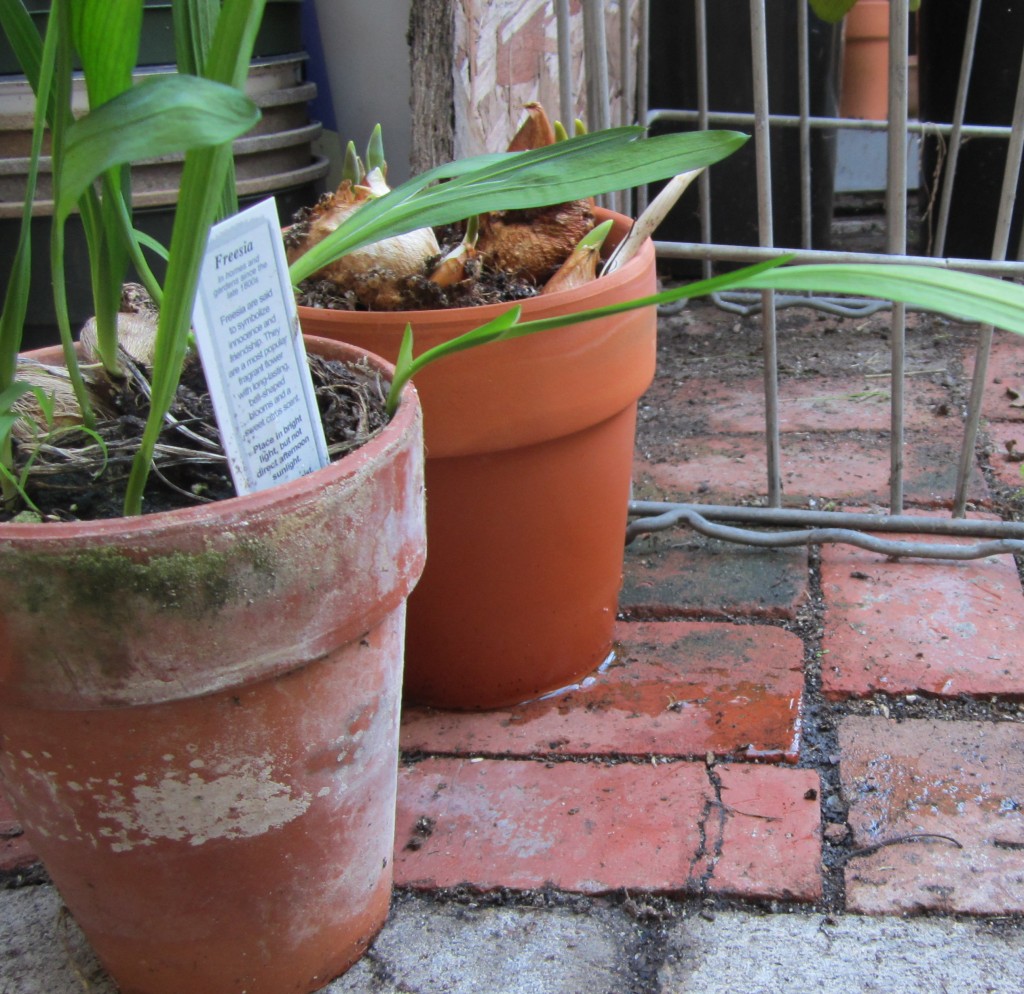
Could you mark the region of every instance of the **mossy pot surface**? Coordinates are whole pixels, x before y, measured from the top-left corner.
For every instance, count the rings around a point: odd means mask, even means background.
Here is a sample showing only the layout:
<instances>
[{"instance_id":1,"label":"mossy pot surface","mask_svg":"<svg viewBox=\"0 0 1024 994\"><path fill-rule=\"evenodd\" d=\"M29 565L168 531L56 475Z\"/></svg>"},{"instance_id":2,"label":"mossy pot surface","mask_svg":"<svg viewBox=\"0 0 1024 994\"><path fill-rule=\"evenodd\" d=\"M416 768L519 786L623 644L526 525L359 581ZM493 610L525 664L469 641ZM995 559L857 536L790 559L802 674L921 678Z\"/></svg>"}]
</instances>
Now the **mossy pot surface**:
<instances>
[{"instance_id":1,"label":"mossy pot surface","mask_svg":"<svg viewBox=\"0 0 1024 994\"><path fill-rule=\"evenodd\" d=\"M416 393L410 387L390 424L373 440L323 470L262 492L191 509L90 523L0 524L0 779L29 840L105 967L125 994L246 991L250 994L301 994L321 988L358 958L386 920L390 899L406 598L423 568L425 554L421 420ZM366 359L388 377L390 366L351 347L308 339L307 346L330 358Z\"/></svg>"},{"instance_id":2,"label":"mossy pot surface","mask_svg":"<svg viewBox=\"0 0 1024 994\"><path fill-rule=\"evenodd\" d=\"M232 500L133 518L76 523L0 524L0 685L9 701L74 709L149 703L205 693L291 669L320 656L330 644L354 638L405 598L423 565L423 545L408 541L422 512L418 403L414 391L385 431L349 457L301 480ZM401 498L399 515L390 500L396 488ZM319 350L337 349L337 343L323 342Z\"/></svg>"}]
</instances>

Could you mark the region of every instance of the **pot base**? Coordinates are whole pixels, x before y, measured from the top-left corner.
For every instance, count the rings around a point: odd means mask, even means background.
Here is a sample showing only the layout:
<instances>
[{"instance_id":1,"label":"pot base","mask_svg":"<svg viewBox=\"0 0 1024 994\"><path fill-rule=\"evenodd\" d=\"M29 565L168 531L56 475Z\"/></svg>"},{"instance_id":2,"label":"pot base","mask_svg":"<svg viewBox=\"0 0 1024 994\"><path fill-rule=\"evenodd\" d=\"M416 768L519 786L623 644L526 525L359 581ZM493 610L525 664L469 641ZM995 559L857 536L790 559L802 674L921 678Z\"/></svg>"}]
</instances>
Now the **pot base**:
<instances>
[{"instance_id":1,"label":"pot base","mask_svg":"<svg viewBox=\"0 0 1024 994\"><path fill-rule=\"evenodd\" d=\"M161 705L82 712L48 712L0 707L4 749L2 772L25 829L70 910L124 994L238 994L299 994L320 989L356 961L385 922L390 898L403 620L397 610L376 630L313 665L251 686Z\"/></svg>"},{"instance_id":2,"label":"pot base","mask_svg":"<svg viewBox=\"0 0 1024 994\"><path fill-rule=\"evenodd\" d=\"M631 464L636 412L633 404L610 419L579 432L534 445L481 455L428 460L426 465L428 558L421 581L409 599L405 684L407 701L448 709L488 709L519 703L571 685L600 666L611 651L622 567Z\"/></svg>"}]
</instances>

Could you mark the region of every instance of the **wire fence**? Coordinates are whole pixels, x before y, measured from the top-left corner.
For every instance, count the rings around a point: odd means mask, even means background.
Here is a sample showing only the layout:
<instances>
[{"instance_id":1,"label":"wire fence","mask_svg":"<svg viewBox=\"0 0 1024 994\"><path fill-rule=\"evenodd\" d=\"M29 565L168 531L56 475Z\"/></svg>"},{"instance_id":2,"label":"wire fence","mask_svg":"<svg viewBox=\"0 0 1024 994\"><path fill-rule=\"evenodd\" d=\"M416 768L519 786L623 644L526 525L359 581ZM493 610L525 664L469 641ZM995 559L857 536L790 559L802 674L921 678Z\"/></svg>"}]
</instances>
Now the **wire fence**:
<instances>
[{"instance_id":1,"label":"wire fence","mask_svg":"<svg viewBox=\"0 0 1024 994\"><path fill-rule=\"evenodd\" d=\"M773 113L769 97L769 11L773 0L749 0L750 76L749 110L717 109L710 100L709 65L725 55L710 37L707 0L674 3L679 17L691 17L692 50L679 50L679 60L691 60L696 72L696 99L691 106L651 106L651 0L639 0L638 31L634 36L628 0L618 0L623 108L633 106L633 78L638 121L648 127L733 127L753 133L754 167L749 181L756 189L757 245L714 242L712 220L716 206L707 172L698 181L700 233L693 241L655 241L659 259L698 261L707 276L717 262L749 263L788 252L799 262L880 262L930 265L1007 277L1024 277L1024 232L1012 258L1008 255L1014 204L1024 147L1024 44L1015 56L1016 95L1010 124L975 123L967 120L983 0L970 0L950 121L926 121L910 118L908 85L911 44L909 0L892 0L888 5L888 107L883 121L812 113L811 14L804 0L786 0L785 6L797 8L793 34L783 57L796 61L797 113ZM705 505L634 503L630 536L683 523L726 540L762 544L791 544L795 541L845 541L864 546L863 530L886 530L894 520L901 532L924 533L922 518L904 515L906 312L903 304L836 298L765 294L717 297L720 306L745 314L760 313L763 350L767 508L708 509ZM891 305L890 515L858 516L799 510L781 512L781 470L777 310L793 305L818 307L840 315L858 315ZM850 252L814 247L812 227L815 134L835 134L840 131L883 133L886 137L885 252ZM1005 162L990 257L944 255L962 148L980 138L1005 143ZM913 135L942 143L941 182L933 192L934 229L928 253L908 251L908 179ZM981 421L982 396L992 343L992 327L981 327L979 331L952 508L958 534L981 534L976 521L966 519L967 493ZM777 244L773 223L772 142L787 130L798 135L799 244ZM611 125L605 28L610 5L603 0L583 0L590 127ZM1024 526L1010 521L984 524L985 541L968 548L967 556L1024 551ZM728 527L720 523L731 518L753 526L779 528L777 513L786 514L787 534ZM950 544L915 543L914 554L953 558ZM568 24L569 0L556 0L560 28ZM571 119L571 94L563 92L562 119ZM886 545L891 554L909 555L904 542ZM635 66L627 63L633 38L637 39ZM745 15L743 1L731 6ZM560 52L568 33L560 32ZM646 205L642 192L636 210Z\"/></svg>"}]
</instances>

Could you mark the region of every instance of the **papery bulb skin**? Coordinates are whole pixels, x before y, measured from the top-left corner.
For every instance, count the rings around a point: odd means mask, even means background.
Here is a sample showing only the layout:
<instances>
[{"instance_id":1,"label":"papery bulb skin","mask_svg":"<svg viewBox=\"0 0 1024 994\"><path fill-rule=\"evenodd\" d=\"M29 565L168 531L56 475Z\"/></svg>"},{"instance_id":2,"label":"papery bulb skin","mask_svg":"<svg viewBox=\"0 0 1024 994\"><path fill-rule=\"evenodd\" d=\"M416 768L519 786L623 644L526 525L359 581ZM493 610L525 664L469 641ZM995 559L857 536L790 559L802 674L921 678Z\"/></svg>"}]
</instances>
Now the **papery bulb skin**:
<instances>
[{"instance_id":1,"label":"papery bulb skin","mask_svg":"<svg viewBox=\"0 0 1024 994\"><path fill-rule=\"evenodd\" d=\"M594 226L594 214L586 201L574 201L536 209L496 212L482 216L477 250L490 267L508 272L520 278L531 279L538 287L547 282L570 255L577 244Z\"/></svg>"},{"instance_id":2,"label":"papery bulb skin","mask_svg":"<svg viewBox=\"0 0 1024 994\"><path fill-rule=\"evenodd\" d=\"M393 309L400 306L397 285L393 295L388 288L389 284L396 285L407 278L423 275L428 263L439 255L441 249L431 228L421 228L404 234L381 240L346 254L318 270L310 279L329 281L342 292L351 291L360 302L375 309ZM293 262L323 240L364 204L388 191L379 170L372 170L365 183L357 185L344 179L335 193L324 195L305 217L290 229L286 237L286 250L289 263ZM373 291L364 291L361 285L367 280L372 280ZM389 307L387 301L392 295L396 302Z\"/></svg>"}]
</instances>

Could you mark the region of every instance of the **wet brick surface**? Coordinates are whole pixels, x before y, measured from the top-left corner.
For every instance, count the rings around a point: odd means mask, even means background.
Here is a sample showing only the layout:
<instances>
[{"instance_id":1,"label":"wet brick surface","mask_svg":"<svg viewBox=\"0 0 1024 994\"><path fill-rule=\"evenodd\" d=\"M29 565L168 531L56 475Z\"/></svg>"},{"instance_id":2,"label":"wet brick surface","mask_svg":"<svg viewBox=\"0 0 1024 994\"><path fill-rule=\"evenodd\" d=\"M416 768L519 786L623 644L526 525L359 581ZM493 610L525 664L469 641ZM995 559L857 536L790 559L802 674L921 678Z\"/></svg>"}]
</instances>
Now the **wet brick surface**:
<instances>
[{"instance_id":1,"label":"wet brick surface","mask_svg":"<svg viewBox=\"0 0 1024 994\"><path fill-rule=\"evenodd\" d=\"M715 435L684 438L677 447L652 448L650 460L637 465L637 499L699 499L705 502L727 502L739 496L763 495L767 492L765 451L762 435ZM890 468L888 433L856 431L851 433L789 432L781 440L781 471L783 495L790 501L805 501L811 497L851 501L888 501ZM905 497L908 502L929 505L947 503L954 487L962 429L951 419L944 419L932 430L908 430L905 464ZM967 494L972 501L985 501L989 493L979 469L973 469Z\"/></svg>"},{"instance_id":2,"label":"wet brick surface","mask_svg":"<svg viewBox=\"0 0 1024 994\"><path fill-rule=\"evenodd\" d=\"M647 618L691 616L748 617L791 620L807 602L809 595L808 559L806 549L761 549L702 538L685 529L640 536L627 547L620 607L629 616Z\"/></svg>"},{"instance_id":3,"label":"wet brick surface","mask_svg":"<svg viewBox=\"0 0 1024 994\"><path fill-rule=\"evenodd\" d=\"M994 337L986 373L986 377L982 408L982 415L989 420L1024 422L1024 350L1018 337L1008 332L996 331ZM973 376L974 367L973 356L969 354L964 363L966 376Z\"/></svg>"},{"instance_id":4,"label":"wet brick surface","mask_svg":"<svg viewBox=\"0 0 1024 994\"><path fill-rule=\"evenodd\" d=\"M986 431L993 449L987 460L997 483L1010 488L1019 489L1024 488L1024 478L1021 474L1021 470L1024 465L1024 422L992 422L988 424Z\"/></svg>"},{"instance_id":5,"label":"wet brick surface","mask_svg":"<svg viewBox=\"0 0 1024 994\"><path fill-rule=\"evenodd\" d=\"M706 756L797 760L801 703L803 645L797 637L776 627L726 625L704 622L618 623L616 660L577 689L500 711L466 714L410 708L403 713L401 743L406 752L527 757L537 755Z\"/></svg>"},{"instance_id":6,"label":"wet brick surface","mask_svg":"<svg viewBox=\"0 0 1024 994\"><path fill-rule=\"evenodd\" d=\"M828 378L784 379L779 383L779 426L781 432L848 431L853 425L862 430L888 430L890 415L889 378L884 375ZM761 376L724 382L704 379L692 380L671 391L654 389L658 402L688 409L692 426L703 434L762 432L764 423L764 385ZM940 386L916 378L909 383L905 397L907 427L931 428L947 397ZM649 402L640 406L640 419L659 417L658 409Z\"/></svg>"}]
</instances>

